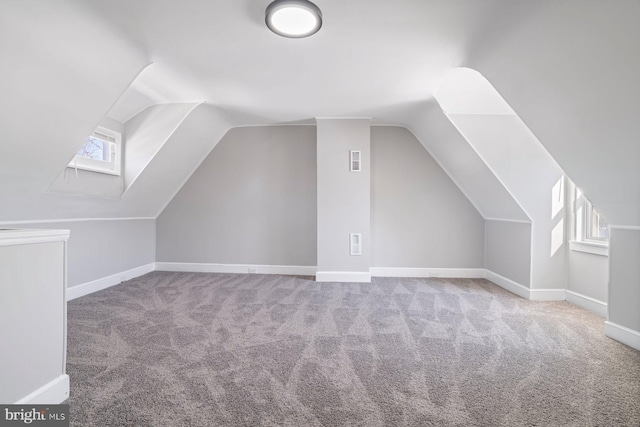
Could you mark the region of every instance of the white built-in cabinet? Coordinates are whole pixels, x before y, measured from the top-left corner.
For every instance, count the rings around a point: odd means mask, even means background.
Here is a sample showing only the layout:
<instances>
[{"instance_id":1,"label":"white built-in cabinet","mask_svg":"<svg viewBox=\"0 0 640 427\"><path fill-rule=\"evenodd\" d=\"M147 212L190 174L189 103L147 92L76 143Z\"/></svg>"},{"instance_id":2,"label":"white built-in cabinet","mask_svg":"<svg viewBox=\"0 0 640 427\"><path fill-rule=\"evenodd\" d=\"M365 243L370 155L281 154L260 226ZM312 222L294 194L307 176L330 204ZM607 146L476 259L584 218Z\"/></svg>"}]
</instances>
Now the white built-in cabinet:
<instances>
[{"instance_id":1,"label":"white built-in cabinet","mask_svg":"<svg viewBox=\"0 0 640 427\"><path fill-rule=\"evenodd\" d=\"M4 230L0 231L0 404L58 404L69 397L69 379L66 372L66 246L69 235L69 230Z\"/></svg>"}]
</instances>

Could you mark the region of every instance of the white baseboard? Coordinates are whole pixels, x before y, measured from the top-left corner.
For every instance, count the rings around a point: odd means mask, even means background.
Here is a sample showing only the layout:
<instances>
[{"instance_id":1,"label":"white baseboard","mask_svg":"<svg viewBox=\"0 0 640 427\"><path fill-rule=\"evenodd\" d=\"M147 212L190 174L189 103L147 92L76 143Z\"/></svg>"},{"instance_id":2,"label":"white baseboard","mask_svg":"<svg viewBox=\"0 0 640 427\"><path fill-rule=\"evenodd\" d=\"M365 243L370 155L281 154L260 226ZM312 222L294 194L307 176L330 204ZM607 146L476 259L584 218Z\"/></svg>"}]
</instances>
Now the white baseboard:
<instances>
[{"instance_id":1,"label":"white baseboard","mask_svg":"<svg viewBox=\"0 0 640 427\"><path fill-rule=\"evenodd\" d=\"M640 332L631 329L617 324L609 321L605 321L605 335L628 346L640 351Z\"/></svg>"},{"instance_id":2,"label":"white baseboard","mask_svg":"<svg viewBox=\"0 0 640 427\"><path fill-rule=\"evenodd\" d=\"M30 404L59 404L68 399L70 390L69 375L63 374L24 397L18 400L15 404L29 405Z\"/></svg>"},{"instance_id":3,"label":"white baseboard","mask_svg":"<svg viewBox=\"0 0 640 427\"><path fill-rule=\"evenodd\" d=\"M564 289L529 289L529 299L533 301L562 301L566 300L566 294Z\"/></svg>"},{"instance_id":4,"label":"white baseboard","mask_svg":"<svg viewBox=\"0 0 640 427\"><path fill-rule=\"evenodd\" d=\"M455 278L485 278L485 270L482 268L409 268L387 267L371 267L370 272L372 277L387 277L410 278L426 278L430 277Z\"/></svg>"},{"instance_id":5,"label":"white baseboard","mask_svg":"<svg viewBox=\"0 0 640 427\"><path fill-rule=\"evenodd\" d=\"M292 275L314 276L316 273L316 266L293 266L271 265L224 264L200 263L156 262L156 271L187 272L222 273L255 274L269 274Z\"/></svg>"},{"instance_id":6,"label":"white baseboard","mask_svg":"<svg viewBox=\"0 0 640 427\"><path fill-rule=\"evenodd\" d=\"M607 303L566 289L566 300L571 303L579 306L588 310L596 313L604 317L607 317Z\"/></svg>"},{"instance_id":7,"label":"white baseboard","mask_svg":"<svg viewBox=\"0 0 640 427\"><path fill-rule=\"evenodd\" d=\"M316 274L316 282L343 282L366 283L371 283L371 272L362 272L340 271L317 271Z\"/></svg>"},{"instance_id":8,"label":"white baseboard","mask_svg":"<svg viewBox=\"0 0 640 427\"><path fill-rule=\"evenodd\" d=\"M484 278L484 269L480 268L413 268L375 267L371 268L369 273L363 272L317 272L317 266L292 266L270 265L227 264L201 263L156 262L156 271L191 272L228 273L248 274L246 273L267 274L298 275L316 276L320 274L320 279L316 278L317 281L345 281L370 282L370 277L436 277L459 278Z\"/></svg>"},{"instance_id":9,"label":"white baseboard","mask_svg":"<svg viewBox=\"0 0 640 427\"><path fill-rule=\"evenodd\" d=\"M68 301L96 292L121 283L124 281L132 279L156 270L155 263L151 263L146 265L145 265L121 272L102 278L93 281L67 288L66 293L67 302Z\"/></svg>"},{"instance_id":10,"label":"white baseboard","mask_svg":"<svg viewBox=\"0 0 640 427\"><path fill-rule=\"evenodd\" d=\"M529 300L536 301L564 301L566 297L564 289L532 289L485 268L485 278L497 285L517 295Z\"/></svg>"},{"instance_id":11,"label":"white baseboard","mask_svg":"<svg viewBox=\"0 0 640 427\"><path fill-rule=\"evenodd\" d=\"M567 301L600 315L606 318L607 314L607 303L595 299L572 291L561 289L531 289L512 280L498 274L490 270L485 270L485 278L499 286L521 297L534 301Z\"/></svg>"},{"instance_id":12,"label":"white baseboard","mask_svg":"<svg viewBox=\"0 0 640 427\"><path fill-rule=\"evenodd\" d=\"M434 277L457 278L481 278L485 277L484 269L480 268L412 268L378 267L370 268L370 272L335 272L331 271L317 272L317 266L292 266L270 265L226 264L204 263L156 262L156 271L191 272L226 273L248 274L246 273L267 274L298 275L315 276L317 281L334 282L370 282L371 277Z\"/></svg>"},{"instance_id":13,"label":"white baseboard","mask_svg":"<svg viewBox=\"0 0 640 427\"><path fill-rule=\"evenodd\" d=\"M526 299L531 299L530 288L527 287L514 281L496 273L490 270L485 269L485 278L490 281L506 290L519 296Z\"/></svg>"}]
</instances>

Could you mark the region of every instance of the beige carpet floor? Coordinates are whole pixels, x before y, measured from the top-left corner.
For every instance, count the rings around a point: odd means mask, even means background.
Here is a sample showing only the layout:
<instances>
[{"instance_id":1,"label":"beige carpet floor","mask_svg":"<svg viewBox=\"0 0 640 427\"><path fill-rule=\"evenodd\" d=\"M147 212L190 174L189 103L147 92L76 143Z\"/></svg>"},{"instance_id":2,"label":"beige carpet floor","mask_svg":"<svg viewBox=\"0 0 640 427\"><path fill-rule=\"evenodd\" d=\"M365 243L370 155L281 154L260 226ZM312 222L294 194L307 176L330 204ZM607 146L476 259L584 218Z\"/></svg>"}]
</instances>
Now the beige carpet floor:
<instances>
[{"instance_id":1,"label":"beige carpet floor","mask_svg":"<svg viewBox=\"0 0 640 427\"><path fill-rule=\"evenodd\" d=\"M565 302L531 302L518 297L483 279L374 279L372 284L317 283L307 278L280 276L155 272L68 303L68 370L71 380L70 406L72 426L585 426L640 426L640 353L603 335L603 318Z\"/></svg>"}]
</instances>

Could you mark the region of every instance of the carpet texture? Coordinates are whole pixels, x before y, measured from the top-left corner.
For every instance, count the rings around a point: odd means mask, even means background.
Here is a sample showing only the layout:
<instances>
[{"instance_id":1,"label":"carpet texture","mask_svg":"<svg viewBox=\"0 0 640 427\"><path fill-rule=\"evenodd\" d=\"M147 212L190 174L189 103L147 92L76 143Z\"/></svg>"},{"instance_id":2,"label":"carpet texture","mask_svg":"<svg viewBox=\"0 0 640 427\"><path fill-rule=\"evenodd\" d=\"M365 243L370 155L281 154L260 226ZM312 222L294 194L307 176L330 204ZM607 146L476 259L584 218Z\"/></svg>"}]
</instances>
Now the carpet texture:
<instances>
[{"instance_id":1,"label":"carpet texture","mask_svg":"<svg viewBox=\"0 0 640 427\"><path fill-rule=\"evenodd\" d=\"M282 276L155 272L68 303L68 370L71 380L70 411L73 426L597 426L640 426L640 353L603 335L603 318L565 302L531 302L518 297L483 279L373 279L372 284L317 283L307 278Z\"/></svg>"}]
</instances>

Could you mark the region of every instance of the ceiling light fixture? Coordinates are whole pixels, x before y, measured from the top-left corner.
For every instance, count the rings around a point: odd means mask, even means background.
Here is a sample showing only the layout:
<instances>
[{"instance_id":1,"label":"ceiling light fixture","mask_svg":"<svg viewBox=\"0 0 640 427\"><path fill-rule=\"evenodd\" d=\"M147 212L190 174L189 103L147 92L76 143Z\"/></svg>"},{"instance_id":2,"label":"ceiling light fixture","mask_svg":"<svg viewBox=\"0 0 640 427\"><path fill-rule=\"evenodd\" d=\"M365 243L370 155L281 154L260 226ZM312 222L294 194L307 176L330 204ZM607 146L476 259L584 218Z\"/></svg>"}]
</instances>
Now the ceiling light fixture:
<instances>
[{"instance_id":1,"label":"ceiling light fixture","mask_svg":"<svg viewBox=\"0 0 640 427\"><path fill-rule=\"evenodd\" d=\"M322 14L319 8L313 3L307 0L274 0L267 8L265 14L265 22L269 29L280 36L291 38L301 38L310 36L316 33L322 27Z\"/></svg>"}]
</instances>

